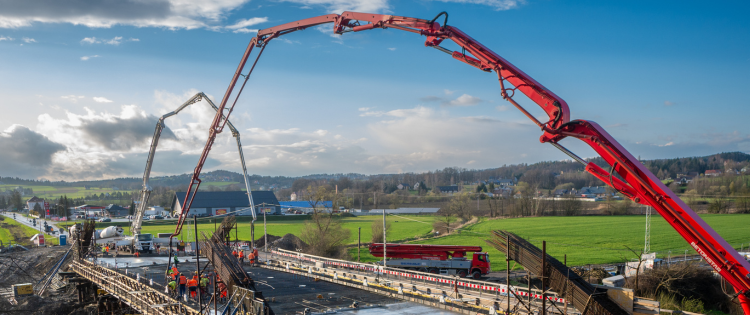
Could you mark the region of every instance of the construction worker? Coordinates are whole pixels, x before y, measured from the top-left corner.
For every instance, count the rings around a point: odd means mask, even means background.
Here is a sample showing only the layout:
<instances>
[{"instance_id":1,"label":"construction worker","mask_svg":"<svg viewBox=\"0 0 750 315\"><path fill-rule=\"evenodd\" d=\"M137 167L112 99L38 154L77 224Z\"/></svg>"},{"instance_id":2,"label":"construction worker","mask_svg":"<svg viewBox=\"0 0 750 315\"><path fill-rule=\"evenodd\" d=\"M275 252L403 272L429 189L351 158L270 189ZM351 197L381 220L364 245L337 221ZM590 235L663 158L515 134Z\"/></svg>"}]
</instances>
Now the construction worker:
<instances>
[{"instance_id":1,"label":"construction worker","mask_svg":"<svg viewBox=\"0 0 750 315\"><path fill-rule=\"evenodd\" d=\"M138 251L135 252L135 257L140 257L140 252Z\"/></svg>"},{"instance_id":2,"label":"construction worker","mask_svg":"<svg viewBox=\"0 0 750 315\"><path fill-rule=\"evenodd\" d=\"M103 256L105 256L107 252L106 249L106 247L102 247L102 252Z\"/></svg>"},{"instance_id":3,"label":"construction worker","mask_svg":"<svg viewBox=\"0 0 750 315\"><path fill-rule=\"evenodd\" d=\"M176 293L176 288L177 282L173 280L169 282L168 285L170 292L170 296L174 297ZM170 271L171 273L171 270Z\"/></svg>"},{"instance_id":4,"label":"construction worker","mask_svg":"<svg viewBox=\"0 0 750 315\"><path fill-rule=\"evenodd\" d=\"M251 265L254 264L255 260L255 256L253 251L250 251L247 256L248 258L248 260Z\"/></svg>"},{"instance_id":5,"label":"construction worker","mask_svg":"<svg viewBox=\"0 0 750 315\"><path fill-rule=\"evenodd\" d=\"M197 294L198 280L198 274L194 275L192 279L189 280L187 284L188 286L188 290L190 293L190 298L195 299L197 299Z\"/></svg>"},{"instance_id":6,"label":"construction worker","mask_svg":"<svg viewBox=\"0 0 750 315\"><path fill-rule=\"evenodd\" d=\"M259 261L259 254L257 248L254 248L253 251L253 255L255 259L250 263L254 264Z\"/></svg>"},{"instance_id":7,"label":"construction worker","mask_svg":"<svg viewBox=\"0 0 750 315\"><path fill-rule=\"evenodd\" d=\"M179 261L177 257L177 254L175 253L173 258L174 262L174 265L177 266L178 266Z\"/></svg>"},{"instance_id":8,"label":"construction worker","mask_svg":"<svg viewBox=\"0 0 750 315\"><path fill-rule=\"evenodd\" d=\"M244 258L245 256L242 250L238 251L237 257L239 260L240 264L243 264L244 262Z\"/></svg>"},{"instance_id":9,"label":"construction worker","mask_svg":"<svg viewBox=\"0 0 750 315\"><path fill-rule=\"evenodd\" d=\"M109 256L109 245L108 245L105 247L106 251L106 255Z\"/></svg>"},{"instance_id":10,"label":"construction worker","mask_svg":"<svg viewBox=\"0 0 750 315\"><path fill-rule=\"evenodd\" d=\"M181 299L184 295L186 291L187 282L187 278L182 274L180 274L179 277L179 296Z\"/></svg>"},{"instance_id":11,"label":"construction worker","mask_svg":"<svg viewBox=\"0 0 750 315\"><path fill-rule=\"evenodd\" d=\"M175 265L174 265L170 271L170 274L171 276L174 281L178 280L179 272Z\"/></svg>"},{"instance_id":12,"label":"construction worker","mask_svg":"<svg viewBox=\"0 0 750 315\"><path fill-rule=\"evenodd\" d=\"M200 293L203 297L204 296L206 295L208 290L207 290L209 282L210 282L207 274L203 274L199 282L200 289Z\"/></svg>"},{"instance_id":13,"label":"construction worker","mask_svg":"<svg viewBox=\"0 0 750 315\"><path fill-rule=\"evenodd\" d=\"M232 252L232 256L237 257L237 251L235 248Z\"/></svg>"}]
</instances>

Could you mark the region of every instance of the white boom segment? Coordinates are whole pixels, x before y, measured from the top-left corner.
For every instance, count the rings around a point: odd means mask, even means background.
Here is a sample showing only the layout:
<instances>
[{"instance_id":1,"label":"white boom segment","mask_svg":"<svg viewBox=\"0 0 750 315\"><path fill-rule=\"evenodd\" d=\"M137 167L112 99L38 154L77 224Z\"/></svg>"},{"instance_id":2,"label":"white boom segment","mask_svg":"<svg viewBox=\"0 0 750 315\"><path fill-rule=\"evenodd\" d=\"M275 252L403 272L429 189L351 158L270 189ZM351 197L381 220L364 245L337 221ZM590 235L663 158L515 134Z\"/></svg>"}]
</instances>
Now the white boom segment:
<instances>
[{"instance_id":1,"label":"white boom segment","mask_svg":"<svg viewBox=\"0 0 750 315\"><path fill-rule=\"evenodd\" d=\"M165 128L164 121L167 118L177 114L189 105L205 100L215 111L219 109L203 92L199 92L189 99L175 110L166 114L159 118L157 122L148 157L143 177L143 185L141 193L140 203L138 207L131 225L131 233L134 235L140 234L143 218L152 189L149 184L150 173L155 155L155 153L162 130ZM257 219L251 193L248 175L241 143L239 131L227 120L227 124L231 131L232 135L236 140L246 188L250 207L254 221Z\"/></svg>"}]
</instances>

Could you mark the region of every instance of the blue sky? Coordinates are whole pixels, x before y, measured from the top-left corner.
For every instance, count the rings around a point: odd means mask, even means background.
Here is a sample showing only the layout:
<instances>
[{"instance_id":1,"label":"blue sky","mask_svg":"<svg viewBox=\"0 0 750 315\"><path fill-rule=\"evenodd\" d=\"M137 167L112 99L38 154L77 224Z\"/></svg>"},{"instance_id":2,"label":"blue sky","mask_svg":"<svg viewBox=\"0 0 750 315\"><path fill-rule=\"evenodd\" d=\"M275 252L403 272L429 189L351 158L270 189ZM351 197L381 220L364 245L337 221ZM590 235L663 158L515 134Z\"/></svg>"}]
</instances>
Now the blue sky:
<instances>
[{"instance_id":1,"label":"blue sky","mask_svg":"<svg viewBox=\"0 0 750 315\"><path fill-rule=\"evenodd\" d=\"M704 155L726 151L750 152L750 137L746 123L749 102L744 95L750 85L750 26L747 2L649 1L456 0L440 1L360 1L314 0L262 1L231 0L99 1L46 0L32 4L17 0L0 2L0 109L0 164L0 176L75 180L141 175L156 118L172 110L200 90L218 103L254 31L303 18L346 10L431 18L441 11L449 12L448 24L458 27L501 55L568 102L572 118L597 121L637 157L660 158ZM496 78L454 60L439 51L424 47L424 37L392 29L333 35L330 25L297 32L270 42L230 120L240 129L250 173L266 175L294 175L355 172L369 174L423 171L451 166L481 168L567 158L552 147L538 142L540 131L500 96ZM169 128L162 140L153 173L161 175L190 172L196 164L213 115L206 104L199 103L165 122ZM239 169L238 155L228 132L220 135L206 169ZM575 140L563 140L564 144L586 158L595 153ZM540 118L544 113L522 97L515 98Z\"/></svg>"}]
</instances>

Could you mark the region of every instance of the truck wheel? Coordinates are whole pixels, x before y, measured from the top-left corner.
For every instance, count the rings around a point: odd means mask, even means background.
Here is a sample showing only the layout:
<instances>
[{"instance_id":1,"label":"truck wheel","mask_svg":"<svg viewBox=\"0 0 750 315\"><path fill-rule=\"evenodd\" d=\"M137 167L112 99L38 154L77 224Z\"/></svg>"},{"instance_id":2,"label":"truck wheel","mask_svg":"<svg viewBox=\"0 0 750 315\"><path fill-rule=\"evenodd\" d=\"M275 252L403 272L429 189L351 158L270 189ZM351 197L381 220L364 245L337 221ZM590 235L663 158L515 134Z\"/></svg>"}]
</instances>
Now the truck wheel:
<instances>
[{"instance_id":1,"label":"truck wheel","mask_svg":"<svg viewBox=\"0 0 750 315\"><path fill-rule=\"evenodd\" d=\"M437 274L439 273L439 270L436 268L430 268L429 271L430 273Z\"/></svg>"},{"instance_id":2,"label":"truck wheel","mask_svg":"<svg viewBox=\"0 0 750 315\"><path fill-rule=\"evenodd\" d=\"M428 272L428 269L424 267L420 268L419 267L418 271L423 272Z\"/></svg>"},{"instance_id":3,"label":"truck wheel","mask_svg":"<svg viewBox=\"0 0 750 315\"><path fill-rule=\"evenodd\" d=\"M467 275L468 274L466 270L462 270L458 271L458 276L461 278L465 278Z\"/></svg>"},{"instance_id":4,"label":"truck wheel","mask_svg":"<svg viewBox=\"0 0 750 315\"><path fill-rule=\"evenodd\" d=\"M472 274L472 278L477 280L481 279L481 273L478 271L474 271Z\"/></svg>"}]
</instances>

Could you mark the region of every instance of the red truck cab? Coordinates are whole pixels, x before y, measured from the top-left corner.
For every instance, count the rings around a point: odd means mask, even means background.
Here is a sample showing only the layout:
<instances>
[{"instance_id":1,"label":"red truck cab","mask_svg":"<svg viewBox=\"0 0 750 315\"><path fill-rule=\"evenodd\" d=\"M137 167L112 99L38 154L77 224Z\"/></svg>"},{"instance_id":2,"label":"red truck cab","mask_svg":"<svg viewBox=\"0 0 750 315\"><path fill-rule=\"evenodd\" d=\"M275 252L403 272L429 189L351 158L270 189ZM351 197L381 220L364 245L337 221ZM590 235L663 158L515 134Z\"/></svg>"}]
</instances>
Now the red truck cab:
<instances>
[{"instance_id":1,"label":"red truck cab","mask_svg":"<svg viewBox=\"0 0 750 315\"><path fill-rule=\"evenodd\" d=\"M484 252L474 252L471 266L472 264L471 274L474 274L475 271L479 271L482 276L491 272L490 259L488 253Z\"/></svg>"}]
</instances>

